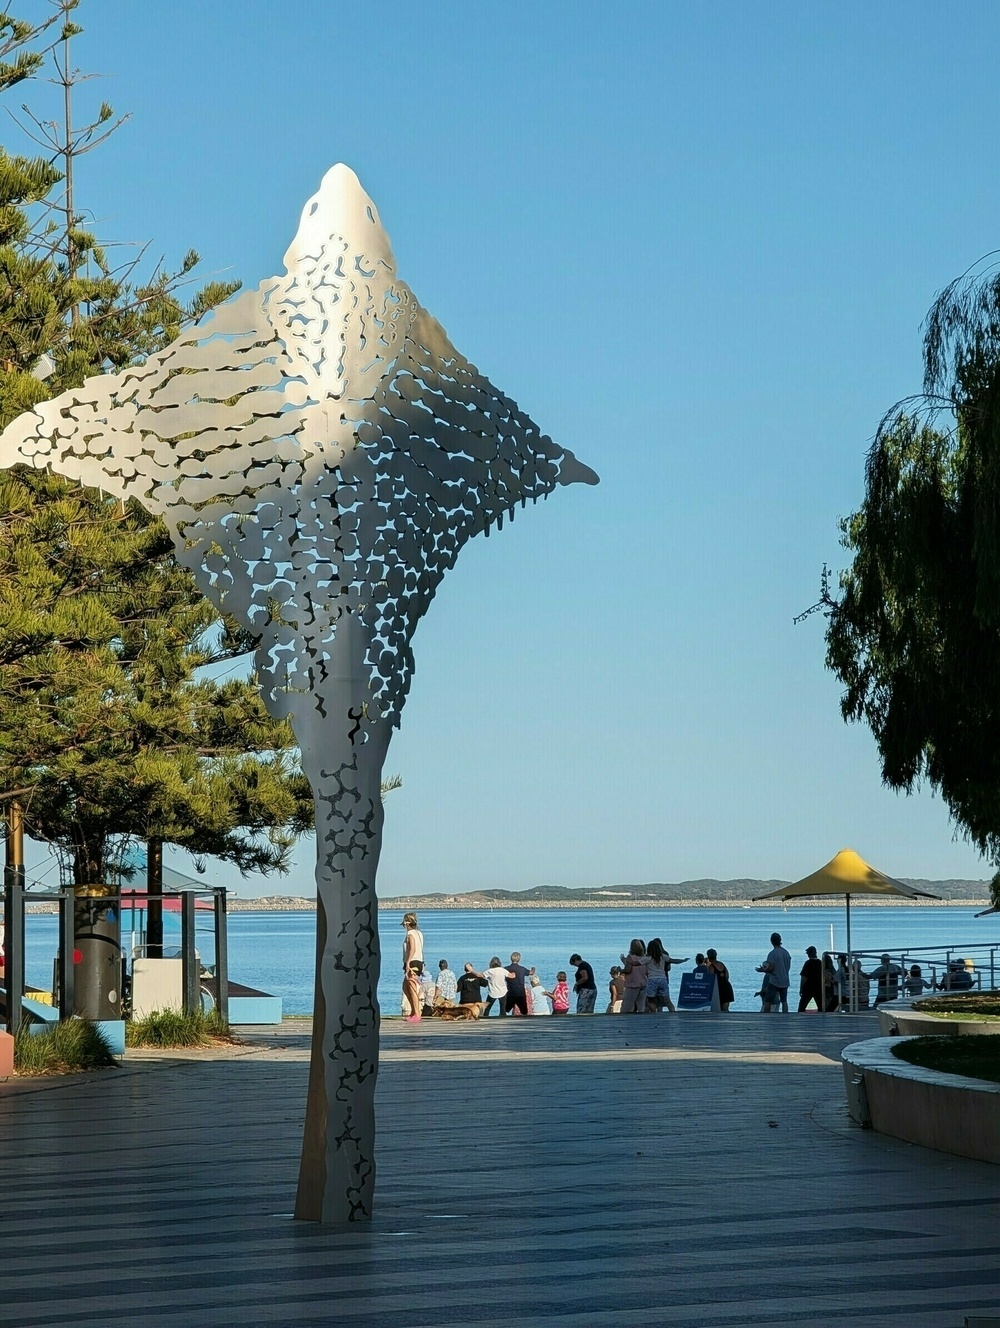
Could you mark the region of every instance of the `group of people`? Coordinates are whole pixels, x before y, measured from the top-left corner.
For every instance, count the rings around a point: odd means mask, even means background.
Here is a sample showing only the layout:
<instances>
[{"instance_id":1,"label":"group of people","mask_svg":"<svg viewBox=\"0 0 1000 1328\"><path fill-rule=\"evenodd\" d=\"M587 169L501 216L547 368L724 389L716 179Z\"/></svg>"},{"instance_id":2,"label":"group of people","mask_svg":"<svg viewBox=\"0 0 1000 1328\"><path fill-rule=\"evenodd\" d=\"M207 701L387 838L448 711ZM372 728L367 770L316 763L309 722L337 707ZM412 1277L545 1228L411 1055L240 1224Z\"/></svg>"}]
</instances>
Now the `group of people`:
<instances>
[{"instance_id":1,"label":"group of people","mask_svg":"<svg viewBox=\"0 0 1000 1328\"><path fill-rule=\"evenodd\" d=\"M567 1015L573 998L577 1015L594 1014L598 989L593 966L576 952L569 957L574 979L570 988L568 972L560 969L550 990L533 968L522 965L520 952L514 951L506 965L495 955L481 972L469 961L458 977L445 959L439 960L436 974L432 973L424 961L424 940L413 911L403 917L403 1013L410 1023L439 1011L464 1006L479 1006L478 1017L488 1017L495 1008L497 1016ZM607 1013L648 1013L677 1010L671 998L669 976L672 965L688 963L690 959L671 956L658 936L647 944L638 938L632 940L627 954L621 954L621 964L610 967ZM721 1010L727 1011L735 998L728 971L713 948L696 956L696 963L716 976Z\"/></svg>"},{"instance_id":2,"label":"group of people","mask_svg":"<svg viewBox=\"0 0 1000 1328\"><path fill-rule=\"evenodd\" d=\"M657 937L646 943L639 938L631 940L628 953L620 955L621 965L611 966L610 975L608 1013L642 1013L677 1012L670 994L669 975L672 966L689 962L689 957L674 957L666 950L661 939ZM720 1009L727 1012L735 998L727 966L719 959L715 948L695 956L696 970L700 968L714 975L717 983Z\"/></svg>"},{"instance_id":3,"label":"group of people","mask_svg":"<svg viewBox=\"0 0 1000 1328\"><path fill-rule=\"evenodd\" d=\"M766 1014L778 1011L788 1013L788 990L790 985L792 961L791 955L783 945L781 935L776 932L770 936L771 950L755 971L763 975L760 989L756 994L761 1000L761 1011ZM822 961L818 958L816 946L809 946L806 950L807 958L800 972L800 996L797 1011L804 1012L812 1000L819 1010L833 1011L839 1007L839 993L831 958L827 953Z\"/></svg>"},{"instance_id":4,"label":"group of people","mask_svg":"<svg viewBox=\"0 0 1000 1328\"><path fill-rule=\"evenodd\" d=\"M442 958L434 974L424 965L423 940L414 912L403 917L403 1013L411 1022L443 1009L476 1006L476 1017L518 1015L567 1015L574 1000L576 1014L594 1014L599 990L592 965L577 953L571 954L572 985L567 971L560 970L549 989L534 969L522 965L520 952L513 951L507 964L494 955L481 971L468 961L459 977ZM870 972L863 971L860 959L826 953L820 958L815 946L807 946L799 977L798 1012L814 1007L821 1012L869 1008L872 982L876 984L875 1005L932 990L964 990L974 985L964 960L953 960L938 983L924 978L920 965L897 965L886 952ZM636 937L609 972L607 1014L675 1012L669 977L671 967L691 961L670 954L658 936L647 943ZM763 975L758 996L762 1013L788 1012L793 959L776 931L770 937L771 949L756 971ZM696 970L715 976L720 1010L728 1012L735 998L729 972L714 948L695 955Z\"/></svg>"},{"instance_id":5,"label":"group of people","mask_svg":"<svg viewBox=\"0 0 1000 1328\"><path fill-rule=\"evenodd\" d=\"M831 954L826 952L820 960L816 947L807 946L806 959L800 971L798 1012L805 1012L812 1003L818 1011L834 1012L840 1009L869 1009L872 983L877 984L874 1006L897 999L900 995L915 996L931 990L967 990L973 986L973 978L964 960L952 960L940 981L936 982L925 979L920 964L896 965L887 952L881 955L879 964L869 972L863 971L860 959L849 960L847 954L838 954L836 966ZM780 933L771 935L771 950L756 971L764 975L761 988L756 994L762 1000L761 1012L788 1011L788 994L792 961L789 952L782 946Z\"/></svg>"},{"instance_id":6,"label":"group of people","mask_svg":"<svg viewBox=\"0 0 1000 1328\"><path fill-rule=\"evenodd\" d=\"M476 1007L477 1016L486 1018L495 1007L497 1015L564 1015L569 1013L570 993L566 971L560 971L551 990L545 988L535 969L523 966L519 951L512 952L509 964L504 965L497 956L492 957L488 966L479 972L471 962L466 962L461 976L457 976L445 959L439 960L437 974L432 976L423 959L423 936L418 927L415 913L406 913L402 924L406 930L403 945L403 1014L411 1023L442 1010L465 1006ZM573 956L571 962L578 962L577 982L593 977L593 970L578 956ZM581 988L577 987L578 995L578 1014Z\"/></svg>"}]
</instances>

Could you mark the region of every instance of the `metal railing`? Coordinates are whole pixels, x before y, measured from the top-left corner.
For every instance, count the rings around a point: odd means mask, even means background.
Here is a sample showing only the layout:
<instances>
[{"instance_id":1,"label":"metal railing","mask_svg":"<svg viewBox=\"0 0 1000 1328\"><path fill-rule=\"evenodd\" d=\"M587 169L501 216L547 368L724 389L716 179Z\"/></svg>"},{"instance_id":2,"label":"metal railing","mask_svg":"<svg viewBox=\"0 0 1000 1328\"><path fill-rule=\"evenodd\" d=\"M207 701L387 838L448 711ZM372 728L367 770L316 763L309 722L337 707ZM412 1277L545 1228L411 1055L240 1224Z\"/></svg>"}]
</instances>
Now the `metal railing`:
<instances>
[{"instance_id":1,"label":"metal railing","mask_svg":"<svg viewBox=\"0 0 1000 1328\"><path fill-rule=\"evenodd\" d=\"M847 956L848 973L845 983L838 967L840 953L827 952L838 972L840 1007L845 1013L855 1013L901 997L916 997L934 992L995 991L1000 987L1000 942L988 943L979 941L971 943L955 943L946 945L872 950L852 950ZM888 972L882 972L882 956L889 954ZM919 967L920 973L911 976L910 969Z\"/></svg>"}]
</instances>

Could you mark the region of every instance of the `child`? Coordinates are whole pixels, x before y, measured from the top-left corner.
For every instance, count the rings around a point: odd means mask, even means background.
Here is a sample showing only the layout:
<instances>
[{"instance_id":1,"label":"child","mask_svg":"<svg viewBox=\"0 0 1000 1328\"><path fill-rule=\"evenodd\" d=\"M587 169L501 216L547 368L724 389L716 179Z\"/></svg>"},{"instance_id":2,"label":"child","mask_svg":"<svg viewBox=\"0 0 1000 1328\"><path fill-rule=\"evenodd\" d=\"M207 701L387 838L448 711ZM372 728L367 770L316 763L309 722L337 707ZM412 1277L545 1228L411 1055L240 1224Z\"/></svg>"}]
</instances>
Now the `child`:
<instances>
[{"instance_id":1,"label":"child","mask_svg":"<svg viewBox=\"0 0 1000 1328\"><path fill-rule=\"evenodd\" d=\"M909 970L908 974L904 980L904 994L909 995L919 995L928 990L933 990L933 984L922 978L922 971L919 965L913 964Z\"/></svg>"},{"instance_id":2,"label":"child","mask_svg":"<svg viewBox=\"0 0 1000 1328\"><path fill-rule=\"evenodd\" d=\"M620 1014L625 986L624 973L622 967L614 964L609 971L609 993L610 999L607 1014Z\"/></svg>"},{"instance_id":3,"label":"child","mask_svg":"<svg viewBox=\"0 0 1000 1328\"><path fill-rule=\"evenodd\" d=\"M435 999L435 983L428 969L422 965L419 980L420 994L422 1002L422 1014L426 1017L432 1016Z\"/></svg>"},{"instance_id":4,"label":"child","mask_svg":"<svg viewBox=\"0 0 1000 1328\"><path fill-rule=\"evenodd\" d=\"M565 971L558 971L557 976L557 981L552 991L543 993L552 999L552 1015L566 1015L569 1011L570 994L567 982L567 975Z\"/></svg>"}]
</instances>

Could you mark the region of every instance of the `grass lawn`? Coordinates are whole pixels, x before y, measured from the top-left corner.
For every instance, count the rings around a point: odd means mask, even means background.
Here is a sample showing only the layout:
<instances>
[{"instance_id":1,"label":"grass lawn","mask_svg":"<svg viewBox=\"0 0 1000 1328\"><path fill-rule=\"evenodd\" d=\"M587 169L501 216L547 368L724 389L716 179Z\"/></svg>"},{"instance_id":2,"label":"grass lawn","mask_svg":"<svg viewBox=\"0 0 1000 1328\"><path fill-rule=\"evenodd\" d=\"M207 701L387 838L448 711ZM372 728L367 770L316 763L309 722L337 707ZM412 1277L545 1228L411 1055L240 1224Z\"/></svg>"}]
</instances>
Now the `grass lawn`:
<instances>
[{"instance_id":1,"label":"grass lawn","mask_svg":"<svg viewBox=\"0 0 1000 1328\"><path fill-rule=\"evenodd\" d=\"M959 1019L978 1019L993 1017L1000 1019L1000 993L977 993L979 992L921 999L916 1007L920 1013Z\"/></svg>"},{"instance_id":2,"label":"grass lawn","mask_svg":"<svg viewBox=\"0 0 1000 1328\"><path fill-rule=\"evenodd\" d=\"M899 1059L934 1070L1000 1083L1000 1033L985 1035L933 1036L916 1038L892 1046L892 1052Z\"/></svg>"}]
</instances>

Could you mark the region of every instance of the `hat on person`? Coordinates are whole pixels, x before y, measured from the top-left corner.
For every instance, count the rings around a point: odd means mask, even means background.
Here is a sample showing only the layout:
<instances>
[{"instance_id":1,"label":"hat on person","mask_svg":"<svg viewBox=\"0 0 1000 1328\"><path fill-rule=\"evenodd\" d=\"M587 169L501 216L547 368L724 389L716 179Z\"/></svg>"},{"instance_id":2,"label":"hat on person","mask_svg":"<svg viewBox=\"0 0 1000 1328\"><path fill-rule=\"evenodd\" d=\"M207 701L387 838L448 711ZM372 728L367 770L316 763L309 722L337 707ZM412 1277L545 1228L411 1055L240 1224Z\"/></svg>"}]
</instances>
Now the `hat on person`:
<instances>
[{"instance_id":1,"label":"hat on person","mask_svg":"<svg viewBox=\"0 0 1000 1328\"><path fill-rule=\"evenodd\" d=\"M808 956L813 957L817 957L817 950L815 946L810 945L806 948L806 952Z\"/></svg>"}]
</instances>

